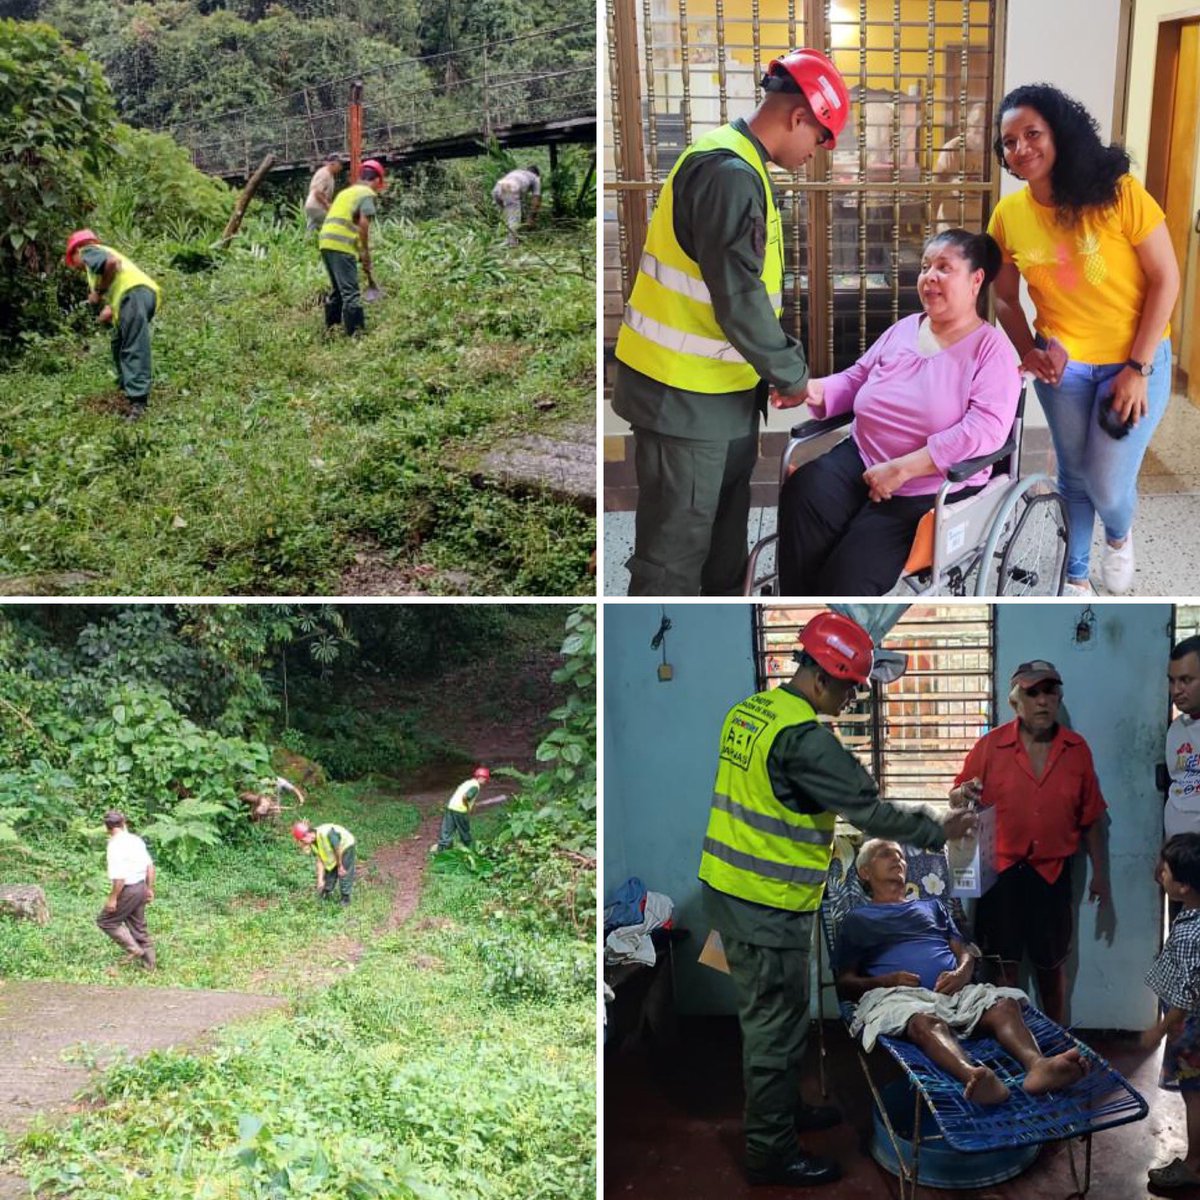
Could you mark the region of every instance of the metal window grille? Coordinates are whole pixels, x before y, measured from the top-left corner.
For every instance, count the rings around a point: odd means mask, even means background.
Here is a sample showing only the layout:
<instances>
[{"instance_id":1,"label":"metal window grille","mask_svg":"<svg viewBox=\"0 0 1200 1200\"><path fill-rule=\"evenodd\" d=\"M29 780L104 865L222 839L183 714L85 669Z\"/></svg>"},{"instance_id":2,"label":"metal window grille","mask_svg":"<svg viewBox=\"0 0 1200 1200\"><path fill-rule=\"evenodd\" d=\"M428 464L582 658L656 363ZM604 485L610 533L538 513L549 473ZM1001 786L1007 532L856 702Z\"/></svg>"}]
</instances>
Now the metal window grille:
<instances>
[{"instance_id":1,"label":"metal window grille","mask_svg":"<svg viewBox=\"0 0 1200 1200\"><path fill-rule=\"evenodd\" d=\"M1187 605L1182 604L1174 606L1174 627L1172 645L1188 637L1200 635L1200 605Z\"/></svg>"},{"instance_id":2,"label":"metal window grille","mask_svg":"<svg viewBox=\"0 0 1200 1200\"><path fill-rule=\"evenodd\" d=\"M971 747L993 727L996 719L993 693L994 617L991 605L913 605L886 636L887 647L908 654L908 671L899 681L884 687L874 683L848 712L834 723L839 737L878 781L881 795L890 800L945 804L952 783ZM755 652L760 688L772 688L790 678L795 668L792 658L800 628L825 606L765 604L754 609Z\"/></svg>"},{"instance_id":3,"label":"metal window grille","mask_svg":"<svg viewBox=\"0 0 1200 1200\"><path fill-rule=\"evenodd\" d=\"M606 344L614 342L657 193L683 147L705 132L753 109L762 96L759 80L771 59L797 45L819 46L832 56L851 88L852 116L832 155L821 153L795 174L771 168L785 228L785 327L802 341L817 375L851 365L890 324L919 308L915 288L922 245L935 228L953 225L983 229L998 191L998 174L988 132L999 84L997 30L1003 28L1005 0L605 0L608 58L605 113L604 263Z\"/></svg>"}]
</instances>

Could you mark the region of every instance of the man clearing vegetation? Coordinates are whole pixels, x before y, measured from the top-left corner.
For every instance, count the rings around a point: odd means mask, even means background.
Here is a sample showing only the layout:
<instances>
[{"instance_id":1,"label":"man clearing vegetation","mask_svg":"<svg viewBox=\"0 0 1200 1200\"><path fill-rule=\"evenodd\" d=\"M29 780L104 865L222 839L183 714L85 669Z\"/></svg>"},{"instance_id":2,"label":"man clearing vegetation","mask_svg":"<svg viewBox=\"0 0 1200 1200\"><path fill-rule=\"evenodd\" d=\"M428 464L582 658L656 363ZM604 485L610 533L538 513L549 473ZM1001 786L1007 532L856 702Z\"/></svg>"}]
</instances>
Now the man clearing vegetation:
<instances>
[{"instance_id":1,"label":"man clearing vegetation","mask_svg":"<svg viewBox=\"0 0 1200 1200\"><path fill-rule=\"evenodd\" d=\"M321 899L331 899L339 889L342 906L349 905L356 871L356 839L348 830L338 824L328 823L313 828L307 821L298 821L292 827L292 834L305 853L316 853L317 892Z\"/></svg>"},{"instance_id":2,"label":"man clearing vegetation","mask_svg":"<svg viewBox=\"0 0 1200 1200\"><path fill-rule=\"evenodd\" d=\"M102 306L97 317L99 323L112 326L111 346L118 386L129 403L128 420L139 420L146 412L152 377L150 324L156 312L160 286L128 258L101 244L96 234L88 228L71 233L66 246L65 261L68 267L85 270L89 288L88 303Z\"/></svg>"},{"instance_id":3,"label":"man clearing vegetation","mask_svg":"<svg viewBox=\"0 0 1200 1200\"><path fill-rule=\"evenodd\" d=\"M472 777L460 784L448 801L437 844L434 848L438 852L450 848L456 834L465 848L471 846L473 841L469 817L481 792L482 784L490 780L490 770L485 766L479 766L474 771Z\"/></svg>"},{"instance_id":4,"label":"man clearing vegetation","mask_svg":"<svg viewBox=\"0 0 1200 1200\"><path fill-rule=\"evenodd\" d=\"M518 246L517 229L521 223L522 199L527 193L531 197L527 224L531 227L534 223L541 204L541 184L539 167L532 165L524 169L514 169L499 179L492 191L493 200L503 211L508 232L506 245L513 247Z\"/></svg>"},{"instance_id":5,"label":"man clearing vegetation","mask_svg":"<svg viewBox=\"0 0 1200 1200\"><path fill-rule=\"evenodd\" d=\"M156 965L155 950L145 922L145 906L154 900L155 868L143 840L128 831L124 814L116 809L105 813L104 822L108 836L107 857L107 871L111 884L111 891L97 922L100 929L126 950L126 962L140 961L146 970L154 970Z\"/></svg>"},{"instance_id":6,"label":"man clearing vegetation","mask_svg":"<svg viewBox=\"0 0 1200 1200\"><path fill-rule=\"evenodd\" d=\"M325 328L331 328L341 321L348 336L356 335L365 328L365 317L362 307L356 256L361 263L370 286L374 287L369 246L369 222L376 212L375 198L386 188L385 171L377 160L366 160L361 165L358 182L346 188L335 197L320 229L318 246L332 286L332 292L325 305Z\"/></svg>"}]
</instances>

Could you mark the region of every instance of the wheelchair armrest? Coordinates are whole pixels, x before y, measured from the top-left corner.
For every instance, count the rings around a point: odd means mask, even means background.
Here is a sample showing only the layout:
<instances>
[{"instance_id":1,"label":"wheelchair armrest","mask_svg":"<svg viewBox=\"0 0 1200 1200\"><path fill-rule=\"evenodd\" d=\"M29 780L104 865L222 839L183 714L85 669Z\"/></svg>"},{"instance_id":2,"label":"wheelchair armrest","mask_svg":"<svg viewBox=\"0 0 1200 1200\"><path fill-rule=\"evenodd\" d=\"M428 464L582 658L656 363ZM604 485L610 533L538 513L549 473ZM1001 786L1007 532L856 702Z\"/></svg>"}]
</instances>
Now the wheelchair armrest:
<instances>
[{"instance_id":1,"label":"wheelchair armrest","mask_svg":"<svg viewBox=\"0 0 1200 1200\"><path fill-rule=\"evenodd\" d=\"M1016 441L1011 435L1004 445L991 454L976 457L953 464L946 474L946 479L953 483L962 482L986 467L993 466L999 461L1015 452L1016 448Z\"/></svg>"},{"instance_id":2,"label":"wheelchair armrest","mask_svg":"<svg viewBox=\"0 0 1200 1200\"><path fill-rule=\"evenodd\" d=\"M798 423L791 428L790 435L791 439L808 440L821 436L826 433L845 427L853 421L853 412L848 412L836 416L818 419L814 418Z\"/></svg>"}]
</instances>

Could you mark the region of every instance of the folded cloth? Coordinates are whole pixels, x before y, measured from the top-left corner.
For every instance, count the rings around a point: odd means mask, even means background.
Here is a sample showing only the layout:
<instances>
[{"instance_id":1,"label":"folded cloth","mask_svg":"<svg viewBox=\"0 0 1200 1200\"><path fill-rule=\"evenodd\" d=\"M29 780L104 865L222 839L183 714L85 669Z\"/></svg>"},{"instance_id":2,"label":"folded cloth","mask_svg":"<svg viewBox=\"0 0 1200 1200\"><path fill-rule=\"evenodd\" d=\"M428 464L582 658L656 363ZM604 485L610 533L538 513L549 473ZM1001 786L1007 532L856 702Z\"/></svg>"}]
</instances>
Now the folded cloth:
<instances>
[{"instance_id":1,"label":"folded cloth","mask_svg":"<svg viewBox=\"0 0 1200 1200\"><path fill-rule=\"evenodd\" d=\"M612 931L605 940L605 963L635 962L652 967L657 959L650 933L670 920L673 910L673 901L663 893L646 892L644 917L639 924L622 927Z\"/></svg>"},{"instance_id":2,"label":"folded cloth","mask_svg":"<svg viewBox=\"0 0 1200 1200\"><path fill-rule=\"evenodd\" d=\"M958 1035L969 1036L985 1011L1003 997L1028 1001L1028 996L1019 989L972 982L953 995L944 995L922 987L882 987L867 992L858 1003L851 1024L851 1035L861 1035L864 1048L870 1051L879 1036L902 1036L908 1023L914 1015L923 1014L942 1018Z\"/></svg>"},{"instance_id":3,"label":"folded cloth","mask_svg":"<svg viewBox=\"0 0 1200 1200\"><path fill-rule=\"evenodd\" d=\"M645 884L637 877L631 877L609 893L606 901L604 917L604 927L606 931L625 926L637 925L641 922L643 905L647 892Z\"/></svg>"}]
</instances>

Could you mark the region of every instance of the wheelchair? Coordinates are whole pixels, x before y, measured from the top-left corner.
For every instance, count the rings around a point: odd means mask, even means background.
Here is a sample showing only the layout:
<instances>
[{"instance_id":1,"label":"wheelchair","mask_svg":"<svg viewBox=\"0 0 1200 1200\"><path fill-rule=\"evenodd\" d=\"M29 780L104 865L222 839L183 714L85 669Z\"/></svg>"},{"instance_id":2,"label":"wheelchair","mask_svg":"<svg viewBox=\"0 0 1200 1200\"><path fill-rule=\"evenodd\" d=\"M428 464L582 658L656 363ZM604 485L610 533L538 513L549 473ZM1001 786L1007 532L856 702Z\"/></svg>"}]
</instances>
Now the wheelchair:
<instances>
[{"instance_id":1,"label":"wheelchair","mask_svg":"<svg viewBox=\"0 0 1200 1200\"><path fill-rule=\"evenodd\" d=\"M1010 437L996 452L953 464L917 530L909 555L892 594L1013 597L1061 595L1067 568L1067 514L1064 500L1055 489L1054 481L1046 474L1017 475L1026 391L1023 387ZM749 596L780 594L777 568L773 562L779 536L776 532L760 540L750 552L742 594ZM832 418L808 420L793 426L780 463L780 489L797 466L793 461L798 450L837 430L846 430L854 416L849 412ZM968 479L989 465L994 470L983 488L973 496L951 503L951 486Z\"/></svg>"}]
</instances>

